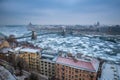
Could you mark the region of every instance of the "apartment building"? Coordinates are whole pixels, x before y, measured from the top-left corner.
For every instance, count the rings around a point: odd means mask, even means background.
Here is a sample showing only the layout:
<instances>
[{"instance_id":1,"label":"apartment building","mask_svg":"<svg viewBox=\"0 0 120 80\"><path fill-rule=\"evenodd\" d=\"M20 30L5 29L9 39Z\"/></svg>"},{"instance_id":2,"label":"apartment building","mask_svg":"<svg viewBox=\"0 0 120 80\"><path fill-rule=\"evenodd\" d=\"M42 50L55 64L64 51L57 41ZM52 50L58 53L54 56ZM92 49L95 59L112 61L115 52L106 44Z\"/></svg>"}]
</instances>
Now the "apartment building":
<instances>
[{"instance_id":1,"label":"apartment building","mask_svg":"<svg viewBox=\"0 0 120 80\"><path fill-rule=\"evenodd\" d=\"M9 59L9 53L8 53L11 48L3 48L1 49L0 50L0 59L2 59L8 61Z\"/></svg>"},{"instance_id":2,"label":"apartment building","mask_svg":"<svg viewBox=\"0 0 120 80\"><path fill-rule=\"evenodd\" d=\"M0 59L7 60L8 55L8 51L10 48L9 49L10 46L8 42L9 41L3 40L5 39L0 39Z\"/></svg>"},{"instance_id":3,"label":"apartment building","mask_svg":"<svg viewBox=\"0 0 120 80\"><path fill-rule=\"evenodd\" d=\"M120 65L112 63L106 62L102 65L102 71L101 75L100 80L120 80Z\"/></svg>"},{"instance_id":4,"label":"apartment building","mask_svg":"<svg viewBox=\"0 0 120 80\"><path fill-rule=\"evenodd\" d=\"M41 52L40 65L40 72L41 74L46 76L50 79L54 77L55 77L55 62L57 58L57 52L52 50L44 50Z\"/></svg>"},{"instance_id":5,"label":"apartment building","mask_svg":"<svg viewBox=\"0 0 120 80\"><path fill-rule=\"evenodd\" d=\"M1 48L10 47L9 43L7 42L9 41L4 40L0 40L0 50Z\"/></svg>"},{"instance_id":6,"label":"apartment building","mask_svg":"<svg viewBox=\"0 0 120 80\"><path fill-rule=\"evenodd\" d=\"M39 65L40 60L40 56L39 53L40 55L40 50L38 49L24 48L19 50L19 55L18 55L21 61L22 58L25 69L29 69L29 71L35 70L33 71L39 71L40 63Z\"/></svg>"},{"instance_id":7,"label":"apartment building","mask_svg":"<svg viewBox=\"0 0 120 80\"><path fill-rule=\"evenodd\" d=\"M56 67L55 72L56 70L55 74L56 72L56 78L60 80L97 80L97 73L99 66L99 61L95 59L93 59L90 61L83 60L81 59L82 60L77 60L70 57L67 58L63 57L58 57L56 61Z\"/></svg>"}]
</instances>

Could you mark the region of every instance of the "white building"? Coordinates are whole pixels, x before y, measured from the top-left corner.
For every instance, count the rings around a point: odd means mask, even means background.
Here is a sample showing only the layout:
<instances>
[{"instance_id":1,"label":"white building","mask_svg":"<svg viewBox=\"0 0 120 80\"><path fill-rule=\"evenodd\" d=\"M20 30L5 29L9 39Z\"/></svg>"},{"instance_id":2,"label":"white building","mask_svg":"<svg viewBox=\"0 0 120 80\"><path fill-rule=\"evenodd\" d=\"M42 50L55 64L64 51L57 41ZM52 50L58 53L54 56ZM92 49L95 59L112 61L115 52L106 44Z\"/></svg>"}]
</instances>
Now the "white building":
<instances>
[{"instance_id":1,"label":"white building","mask_svg":"<svg viewBox=\"0 0 120 80\"><path fill-rule=\"evenodd\" d=\"M102 67L102 71L100 80L120 80L120 65L112 64L108 63L104 63Z\"/></svg>"}]
</instances>

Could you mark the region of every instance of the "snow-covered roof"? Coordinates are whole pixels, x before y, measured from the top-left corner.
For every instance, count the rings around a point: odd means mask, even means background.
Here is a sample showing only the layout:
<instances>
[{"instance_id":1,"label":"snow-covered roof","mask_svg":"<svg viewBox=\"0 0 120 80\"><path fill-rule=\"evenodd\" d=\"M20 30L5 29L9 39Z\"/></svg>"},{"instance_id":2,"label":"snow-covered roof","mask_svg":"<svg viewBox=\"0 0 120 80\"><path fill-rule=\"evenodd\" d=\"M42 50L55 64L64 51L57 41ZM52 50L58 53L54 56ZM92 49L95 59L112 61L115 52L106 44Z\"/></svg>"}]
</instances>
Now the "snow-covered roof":
<instances>
[{"instance_id":1,"label":"snow-covered roof","mask_svg":"<svg viewBox=\"0 0 120 80\"><path fill-rule=\"evenodd\" d=\"M23 47L17 47L13 50L18 51Z\"/></svg>"},{"instance_id":2,"label":"snow-covered roof","mask_svg":"<svg viewBox=\"0 0 120 80\"><path fill-rule=\"evenodd\" d=\"M0 66L0 80L16 80L14 76L6 69L2 66Z\"/></svg>"},{"instance_id":3,"label":"snow-covered roof","mask_svg":"<svg viewBox=\"0 0 120 80\"><path fill-rule=\"evenodd\" d=\"M43 49L42 54L49 54L53 55L57 54L57 51L53 50L44 50Z\"/></svg>"},{"instance_id":4,"label":"snow-covered roof","mask_svg":"<svg viewBox=\"0 0 120 80\"><path fill-rule=\"evenodd\" d=\"M16 52L20 50L21 49L23 48L21 47L17 47L13 49L8 50L11 52Z\"/></svg>"},{"instance_id":5,"label":"snow-covered roof","mask_svg":"<svg viewBox=\"0 0 120 80\"><path fill-rule=\"evenodd\" d=\"M96 59L94 57L91 61L91 62L93 66L96 71L97 72L99 68L99 66L100 62Z\"/></svg>"},{"instance_id":6,"label":"snow-covered roof","mask_svg":"<svg viewBox=\"0 0 120 80\"><path fill-rule=\"evenodd\" d=\"M2 48L1 50L0 48L0 52L3 53L8 53L9 50L11 50L11 48Z\"/></svg>"},{"instance_id":7,"label":"snow-covered roof","mask_svg":"<svg viewBox=\"0 0 120 80\"><path fill-rule=\"evenodd\" d=\"M43 54L40 56L50 58L54 58L54 56L53 55Z\"/></svg>"},{"instance_id":8,"label":"snow-covered roof","mask_svg":"<svg viewBox=\"0 0 120 80\"><path fill-rule=\"evenodd\" d=\"M102 68L102 72L100 80L120 80L120 65L112 64L108 63L104 63Z\"/></svg>"},{"instance_id":9,"label":"snow-covered roof","mask_svg":"<svg viewBox=\"0 0 120 80\"><path fill-rule=\"evenodd\" d=\"M58 57L56 61L56 63L65 65L70 66L74 68L80 69L93 72L97 72L96 69L95 65L92 64L92 62L88 62L87 60L87 62L82 60L78 60L75 62L72 58ZM99 65L95 60L94 64L98 64Z\"/></svg>"},{"instance_id":10,"label":"snow-covered roof","mask_svg":"<svg viewBox=\"0 0 120 80\"><path fill-rule=\"evenodd\" d=\"M26 48L24 48L19 51L24 52L36 53L41 51L38 49Z\"/></svg>"}]
</instances>

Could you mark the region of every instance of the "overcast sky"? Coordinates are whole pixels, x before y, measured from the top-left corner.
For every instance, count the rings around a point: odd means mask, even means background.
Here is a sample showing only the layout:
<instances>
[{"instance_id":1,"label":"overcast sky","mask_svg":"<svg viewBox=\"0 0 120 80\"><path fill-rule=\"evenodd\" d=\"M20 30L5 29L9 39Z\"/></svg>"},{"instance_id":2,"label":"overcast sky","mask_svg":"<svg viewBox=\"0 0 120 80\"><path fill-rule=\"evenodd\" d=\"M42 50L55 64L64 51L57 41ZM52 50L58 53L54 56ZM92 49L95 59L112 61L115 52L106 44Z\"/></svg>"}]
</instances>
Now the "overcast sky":
<instances>
[{"instance_id":1,"label":"overcast sky","mask_svg":"<svg viewBox=\"0 0 120 80\"><path fill-rule=\"evenodd\" d=\"M97 22L98 21L102 24L120 24L120 0L0 0L0 24L6 24L4 25L11 24L26 24L26 25L30 22L32 22L34 24L93 24Z\"/></svg>"}]
</instances>

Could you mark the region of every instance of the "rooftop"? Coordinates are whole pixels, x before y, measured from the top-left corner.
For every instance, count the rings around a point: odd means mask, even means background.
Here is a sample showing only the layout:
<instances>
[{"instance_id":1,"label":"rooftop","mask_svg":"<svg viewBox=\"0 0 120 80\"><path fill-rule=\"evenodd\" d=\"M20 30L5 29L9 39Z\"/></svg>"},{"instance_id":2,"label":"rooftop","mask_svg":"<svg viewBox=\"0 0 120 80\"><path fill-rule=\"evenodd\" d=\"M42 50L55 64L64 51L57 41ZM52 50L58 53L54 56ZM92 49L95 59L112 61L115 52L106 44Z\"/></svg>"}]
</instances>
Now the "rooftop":
<instances>
[{"instance_id":1,"label":"rooftop","mask_svg":"<svg viewBox=\"0 0 120 80\"><path fill-rule=\"evenodd\" d=\"M45 49L47 50L42 50L41 54L41 58L44 59L52 61L54 61L55 57L59 56L58 55L57 51L49 49Z\"/></svg>"},{"instance_id":2,"label":"rooftop","mask_svg":"<svg viewBox=\"0 0 120 80\"><path fill-rule=\"evenodd\" d=\"M49 50L43 50L42 53L43 54L55 55L57 54L57 51L48 49Z\"/></svg>"},{"instance_id":3,"label":"rooftop","mask_svg":"<svg viewBox=\"0 0 120 80\"><path fill-rule=\"evenodd\" d=\"M41 54L41 58L46 61L55 62L58 56L57 52L52 50L43 50Z\"/></svg>"},{"instance_id":4,"label":"rooftop","mask_svg":"<svg viewBox=\"0 0 120 80\"><path fill-rule=\"evenodd\" d=\"M26 48L20 49L21 52L25 52L36 53L41 51L38 49Z\"/></svg>"},{"instance_id":5,"label":"rooftop","mask_svg":"<svg viewBox=\"0 0 120 80\"><path fill-rule=\"evenodd\" d=\"M120 80L120 65L112 64L108 63L104 63L102 69L102 71L100 80Z\"/></svg>"},{"instance_id":6,"label":"rooftop","mask_svg":"<svg viewBox=\"0 0 120 80\"><path fill-rule=\"evenodd\" d=\"M17 52L21 50L23 48L21 47L17 47L13 49L8 50L11 52Z\"/></svg>"},{"instance_id":7,"label":"rooftop","mask_svg":"<svg viewBox=\"0 0 120 80\"><path fill-rule=\"evenodd\" d=\"M2 66L0 66L0 80L16 80L14 76L6 69Z\"/></svg>"},{"instance_id":8,"label":"rooftop","mask_svg":"<svg viewBox=\"0 0 120 80\"><path fill-rule=\"evenodd\" d=\"M0 53L8 53L9 50L11 50L11 48L2 48L1 50L0 48Z\"/></svg>"},{"instance_id":9,"label":"rooftop","mask_svg":"<svg viewBox=\"0 0 120 80\"><path fill-rule=\"evenodd\" d=\"M98 69L94 67L96 66L92 64L92 60L91 62L79 60L75 61L71 58L58 57L56 61L56 63L57 63L70 66L70 67L74 67L75 68L89 71L93 72L97 72ZM99 63L95 63L93 64L98 64L99 66Z\"/></svg>"},{"instance_id":10,"label":"rooftop","mask_svg":"<svg viewBox=\"0 0 120 80\"><path fill-rule=\"evenodd\" d=\"M47 54L43 54L40 56L50 58L54 58L54 56L52 55Z\"/></svg>"}]
</instances>

